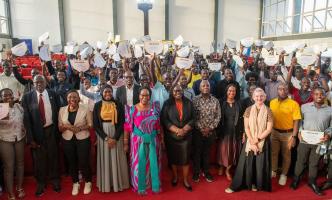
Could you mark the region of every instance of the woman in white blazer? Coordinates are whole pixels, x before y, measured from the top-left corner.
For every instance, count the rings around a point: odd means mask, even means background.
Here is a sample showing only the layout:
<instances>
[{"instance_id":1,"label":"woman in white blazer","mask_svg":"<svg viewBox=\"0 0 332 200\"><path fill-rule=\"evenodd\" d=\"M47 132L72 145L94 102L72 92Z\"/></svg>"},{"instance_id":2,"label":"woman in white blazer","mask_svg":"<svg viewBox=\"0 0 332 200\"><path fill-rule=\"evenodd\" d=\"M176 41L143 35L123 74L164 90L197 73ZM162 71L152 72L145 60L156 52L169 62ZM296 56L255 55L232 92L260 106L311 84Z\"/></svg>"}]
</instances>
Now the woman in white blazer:
<instances>
[{"instance_id":1,"label":"woman in white blazer","mask_svg":"<svg viewBox=\"0 0 332 200\"><path fill-rule=\"evenodd\" d=\"M79 104L80 100L79 93L75 90L70 90L67 94L68 105L61 108L59 112L59 117L58 124L60 132L62 132L62 136L63 148L65 156L68 161L70 172L72 178L73 184L72 195L78 195L80 187L78 173L79 169L81 170L85 181L84 194L89 194L91 191L91 179L92 179L90 163L90 150L91 146L89 129L92 127L92 114L89 110L87 106Z\"/></svg>"}]
</instances>

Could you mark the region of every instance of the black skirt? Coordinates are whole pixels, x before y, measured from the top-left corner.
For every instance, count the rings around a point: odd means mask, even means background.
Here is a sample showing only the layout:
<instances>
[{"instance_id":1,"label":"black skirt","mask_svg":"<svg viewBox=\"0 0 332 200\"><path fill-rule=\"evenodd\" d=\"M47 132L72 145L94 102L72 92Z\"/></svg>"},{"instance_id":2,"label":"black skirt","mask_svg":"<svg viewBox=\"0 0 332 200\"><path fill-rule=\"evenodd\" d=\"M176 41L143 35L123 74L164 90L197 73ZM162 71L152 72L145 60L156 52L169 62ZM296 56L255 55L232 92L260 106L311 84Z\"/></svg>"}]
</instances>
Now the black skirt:
<instances>
[{"instance_id":1,"label":"black skirt","mask_svg":"<svg viewBox=\"0 0 332 200\"><path fill-rule=\"evenodd\" d=\"M188 133L185 137L181 138L171 135L172 133L167 131L165 135L165 143L167 154L169 164L174 165L188 165L190 161L190 157L192 142L192 134Z\"/></svg>"},{"instance_id":2,"label":"black skirt","mask_svg":"<svg viewBox=\"0 0 332 200\"><path fill-rule=\"evenodd\" d=\"M230 188L234 191L238 191L244 189L251 190L253 185L256 185L257 190L266 191L270 192L272 190L271 181L271 154L270 137L266 137L262 152L255 156L252 151L247 155L245 151L246 145L243 145L241 153L235 173Z\"/></svg>"}]
</instances>

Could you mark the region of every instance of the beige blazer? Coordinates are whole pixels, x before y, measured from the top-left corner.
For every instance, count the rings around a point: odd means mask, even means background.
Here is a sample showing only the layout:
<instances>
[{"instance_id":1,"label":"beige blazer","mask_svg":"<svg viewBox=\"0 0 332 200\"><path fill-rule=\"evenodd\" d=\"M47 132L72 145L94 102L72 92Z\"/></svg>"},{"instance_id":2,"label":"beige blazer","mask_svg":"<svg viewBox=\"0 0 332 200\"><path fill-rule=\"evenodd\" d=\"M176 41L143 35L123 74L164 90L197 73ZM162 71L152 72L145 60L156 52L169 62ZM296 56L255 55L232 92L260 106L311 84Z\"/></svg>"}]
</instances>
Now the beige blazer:
<instances>
[{"instance_id":1,"label":"beige blazer","mask_svg":"<svg viewBox=\"0 0 332 200\"><path fill-rule=\"evenodd\" d=\"M92 113L91 113L86 105L80 104L77 113L74 125L75 126L80 127L78 126L88 125L92 128ZM65 106L60 108L59 114L59 118L58 120L59 126L69 124L70 126L70 122L68 120L68 114L69 114L68 110L68 106ZM78 140L82 140L87 138L91 135L90 134L89 130L84 130L77 133L76 132L76 137ZM73 136L73 132L69 130L67 130L62 133L62 137L66 140L70 140Z\"/></svg>"}]
</instances>

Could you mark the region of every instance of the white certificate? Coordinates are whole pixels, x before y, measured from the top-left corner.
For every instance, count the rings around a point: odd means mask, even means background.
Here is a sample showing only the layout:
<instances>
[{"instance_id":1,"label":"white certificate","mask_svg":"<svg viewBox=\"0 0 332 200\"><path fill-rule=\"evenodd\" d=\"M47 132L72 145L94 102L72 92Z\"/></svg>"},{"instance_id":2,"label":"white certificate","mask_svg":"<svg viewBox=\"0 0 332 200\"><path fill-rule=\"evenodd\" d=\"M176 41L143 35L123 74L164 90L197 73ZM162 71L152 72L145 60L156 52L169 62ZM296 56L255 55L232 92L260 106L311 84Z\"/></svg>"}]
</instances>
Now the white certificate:
<instances>
[{"instance_id":1,"label":"white certificate","mask_svg":"<svg viewBox=\"0 0 332 200\"><path fill-rule=\"evenodd\" d=\"M303 141L309 144L317 144L321 143L321 138L325 137L324 136L324 132L312 131L307 130L303 130L302 129L301 134Z\"/></svg>"},{"instance_id":2,"label":"white certificate","mask_svg":"<svg viewBox=\"0 0 332 200\"><path fill-rule=\"evenodd\" d=\"M9 110L9 103L0 103L0 119L2 119L8 116Z\"/></svg>"}]
</instances>

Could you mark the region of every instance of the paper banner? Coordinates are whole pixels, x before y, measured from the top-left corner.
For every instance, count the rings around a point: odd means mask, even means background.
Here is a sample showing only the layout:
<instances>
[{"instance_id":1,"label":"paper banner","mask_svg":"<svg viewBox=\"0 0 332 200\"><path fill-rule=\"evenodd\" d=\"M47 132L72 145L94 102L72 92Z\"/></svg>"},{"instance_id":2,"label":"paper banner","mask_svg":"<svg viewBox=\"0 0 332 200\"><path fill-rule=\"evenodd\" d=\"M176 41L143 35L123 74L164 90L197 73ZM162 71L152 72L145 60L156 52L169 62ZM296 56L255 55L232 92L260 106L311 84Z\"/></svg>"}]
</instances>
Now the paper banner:
<instances>
[{"instance_id":1,"label":"paper banner","mask_svg":"<svg viewBox=\"0 0 332 200\"><path fill-rule=\"evenodd\" d=\"M114 55L116 52L117 48L115 44L111 44L109 47L109 50L108 48L107 52L109 55Z\"/></svg>"},{"instance_id":2,"label":"paper banner","mask_svg":"<svg viewBox=\"0 0 332 200\"><path fill-rule=\"evenodd\" d=\"M136 38L132 38L130 41L130 44L133 46L136 44L137 40Z\"/></svg>"},{"instance_id":3,"label":"paper banner","mask_svg":"<svg viewBox=\"0 0 332 200\"><path fill-rule=\"evenodd\" d=\"M192 64L193 64L193 60L188 58L186 58L176 57L175 62L176 66L181 69L187 69L191 68Z\"/></svg>"},{"instance_id":4,"label":"paper banner","mask_svg":"<svg viewBox=\"0 0 332 200\"><path fill-rule=\"evenodd\" d=\"M26 53L28 49L26 43L24 42L22 42L20 43L15 46L11 48L12 54L14 54L16 56L22 56L26 54L24 53Z\"/></svg>"},{"instance_id":5,"label":"paper banner","mask_svg":"<svg viewBox=\"0 0 332 200\"><path fill-rule=\"evenodd\" d=\"M104 42L100 41L97 41L96 43L96 47L102 51L106 51L107 46Z\"/></svg>"},{"instance_id":6,"label":"paper banner","mask_svg":"<svg viewBox=\"0 0 332 200\"><path fill-rule=\"evenodd\" d=\"M52 60L50 54L49 49L49 45L47 44L48 45L44 45L40 48L39 53L39 57L42 59L40 60L46 61L50 61Z\"/></svg>"},{"instance_id":7,"label":"paper banner","mask_svg":"<svg viewBox=\"0 0 332 200\"><path fill-rule=\"evenodd\" d=\"M274 45L272 41L266 41L263 46L265 48L268 50L270 50Z\"/></svg>"},{"instance_id":8,"label":"paper banner","mask_svg":"<svg viewBox=\"0 0 332 200\"><path fill-rule=\"evenodd\" d=\"M117 52L123 57L127 58L131 58L132 56L131 52L130 47L129 41L126 40L124 41L119 42L118 49L117 47Z\"/></svg>"},{"instance_id":9,"label":"paper banner","mask_svg":"<svg viewBox=\"0 0 332 200\"><path fill-rule=\"evenodd\" d=\"M55 53L61 53L62 49L62 45L60 44L56 44L58 45L53 45L51 49L52 52Z\"/></svg>"},{"instance_id":10,"label":"paper banner","mask_svg":"<svg viewBox=\"0 0 332 200\"><path fill-rule=\"evenodd\" d=\"M147 41L151 41L151 39L150 35L147 35L143 36L139 39L142 41L143 41L143 43Z\"/></svg>"},{"instance_id":11,"label":"paper banner","mask_svg":"<svg viewBox=\"0 0 332 200\"><path fill-rule=\"evenodd\" d=\"M261 54L262 58L266 58L267 57L270 55L267 49L263 48L262 49Z\"/></svg>"},{"instance_id":12,"label":"paper banner","mask_svg":"<svg viewBox=\"0 0 332 200\"><path fill-rule=\"evenodd\" d=\"M318 55L319 54L322 52L326 51L327 47L327 45L328 44L324 43L319 45L314 45L313 47L314 53Z\"/></svg>"},{"instance_id":13,"label":"paper banner","mask_svg":"<svg viewBox=\"0 0 332 200\"><path fill-rule=\"evenodd\" d=\"M263 46L264 41L262 40L256 40L255 42L255 46L259 47Z\"/></svg>"},{"instance_id":14,"label":"paper banner","mask_svg":"<svg viewBox=\"0 0 332 200\"><path fill-rule=\"evenodd\" d=\"M94 66L101 68L103 68L106 64L106 62L102 56L98 53L97 52L94 56Z\"/></svg>"},{"instance_id":15,"label":"paper banner","mask_svg":"<svg viewBox=\"0 0 332 200\"><path fill-rule=\"evenodd\" d=\"M92 52L92 48L93 47L89 46L87 47L81 51L80 52L81 58L84 59L88 57L88 54L89 56Z\"/></svg>"},{"instance_id":16,"label":"paper banner","mask_svg":"<svg viewBox=\"0 0 332 200\"><path fill-rule=\"evenodd\" d=\"M75 60L70 60L70 62L73 68L79 72L83 72L88 71L90 67L89 62L88 60L79 60L73 59Z\"/></svg>"},{"instance_id":17,"label":"paper banner","mask_svg":"<svg viewBox=\"0 0 332 200\"><path fill-rule=\"evenodd\" d=\"M297 57L297 62L304 68L305 68L310 65L314 64L314 63L316 60L316 56L314 55L299 55L301 56Z\"/></svg>"},{"instance_id":18,"label":"paper banner","mask_svg":"<svg viewBox=\"0 0 332 200\"><path fill-rule=\"evenodd\" d=\"M49 38L49 32L45 32L45 33L41 35L38 39L39 44L38 42L39 46L40 46L43 41L45 44L45 40L46 42Z\"/></svg>"},{"instance_id":19,"label":"paper banner","mask_svg":"<svg viewBox=\"0 0 332 200\"><path fill-rule=\"evenodd\" d=\"M255 40L251 37L247 37L249 38L245 38L240 41L243 46L249 48L247 47L251 47L253 45L254 41Z\"/></svg>"},{"instance_id":20,"label":"paper banner","mask_svg":"<svg viewBox=\"0 0 332 200\"><path fill-rule=\"evenodd\" d=\"M240 68L242 68L244 64L242 60L242 58L237 55L233 55L233 59Z\"/></svg>"},{"instance_id":21,"label":"paper banner","mask_svg":"<svg viewBox=\"0 0 332 200\"><path fill-rule=\"evenodd\" d=\"M163 44L162 41L147 41L145 42L144 43L144 48L147 53L151 55L155 54L158 55L161 53L162 53L164 46L163 48Z\"/></svg>"},{"instance_id":22,"label":"paper banner","mask_svg":"<svg viewBox=\"0 0 332 200\"><path fill-rule=\"evenodd\" d=\"M112 57L114 61L118 62L119 61L121 60L119 53L115 53Z\"/></svg>"},{"instance_id":23,"label":"paper banner","mask_svg":"<svg viewBox=\"0 0 332 200\"><path fill-rule=\"evenodd\" d=\"M208 68L211 70L216 71L220 71L221 67L221 63L219 62L217 63L208 63Z\"/></svg>"},{"instance_id":24,"label":"paper banner","mask_svg":"<svg viewBox=\"0 0 332 200\"><path fill-rule=\"evenodd\" d=\"M332 59L332 48L328 48L327 51L322 52L321 56L324 57L331 57Z\"/></svg>"},{"instance_id":25,"label":"paper banner","mask_svg":"<svg viewBox=\"0 0 332 200\"><path fill-rule=\"evenodd\" d=\"M0 103L0 120L7 117L9 112L9 103Z\"/></svg>"},{"instance_id":26,"label":"paper banner","mask_svg":"<svg viewBox=\"0 0 332 200\"><path fill-rule=\"evenodd\" d=\"M142 48L138 45L135 45L134 50L134 54L135 58L139 58L143 56L143 52Z\"/></svg>"},{"instance_id":27,"label":"paper banner","mask_svg":"<svg viewBox=\"0 0 332 200\"><path fill-rule=\"evenodd\" d=\"M177 51L177 55L180 57L184 57L183 58L188 56L190 51L189 47L187 46L186 46L182 48Z\"/></svg>"},{"instance_id":28,"label":"paper banner","mask_svg":"<svg viewBox=\"0 0 332 200\"><path fill-rule=\"evenodd\" d=\"M120 42L120 35L116 35L114 41L114 43L116 43Z\"/></svg>"},{"instance_id":29,"label":"paper banner","mask_svg":"<svg viewBox=\"0 0 332 200\"><path fill-rule=\"evenodd\" d=\"M279 59L279 56L273 55L268 55L270 56L266 56L264 59L265 64L269 66L273 66L278 63Z\"/></svg>"},{"instance_id":30,"label":"paper banner","mask_svg":"<svg viewBox=\"0 0 332 200\"><path fill-rule=\"evenodd\" d=\"M236 41L230 39L226 39L225 43L228 48L232 49L236 48Z\"/></svg>"},{"instance_id":31,"label":"paper banner","mask_svg":"<svg viewBox=\"0 0 332 200\"><path fill-rule=\"evenodd\" d=\"M76 48L74 47L76 46L68 45L70 46L65 46L64 48L64 52L69 55L75 55L78 49Z\"/></svg>"},{"instance_id":32,"label":"paper banner","mask_svg":"<svg viewBox=\"0 0 332 200\"><path fill-rule=\"evenodd\" d=\"M224 49L225 45L223 42L221 43L217 43L217 51L218 53L222 53Z\"/></svg>"},{"instance_id":33,"label":"paper banner","mask_svg":"<svg viewBox=\"0 0 332 200\"><path fill-rule=\"evenodd\" d=\"M180 35L175 39L174 40L174 44L180 46L182 45L184 40L182 36Z\"/></svg>"}]
</instances>

